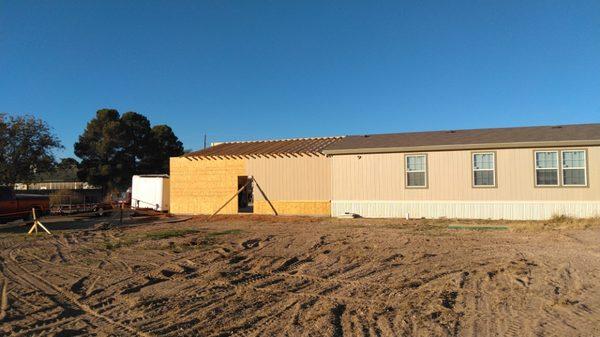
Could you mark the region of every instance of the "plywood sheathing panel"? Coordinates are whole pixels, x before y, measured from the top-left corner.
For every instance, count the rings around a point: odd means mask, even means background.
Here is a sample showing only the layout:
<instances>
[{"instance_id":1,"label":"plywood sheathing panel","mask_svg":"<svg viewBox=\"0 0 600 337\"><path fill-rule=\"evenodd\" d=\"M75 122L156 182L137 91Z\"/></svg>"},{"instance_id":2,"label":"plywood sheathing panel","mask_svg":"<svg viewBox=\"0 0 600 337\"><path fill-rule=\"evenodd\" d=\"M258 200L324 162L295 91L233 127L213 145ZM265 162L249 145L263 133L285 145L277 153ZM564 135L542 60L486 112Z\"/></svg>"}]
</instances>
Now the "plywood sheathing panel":
<instances>
[{"instance_id":1,"label":"plywood sheathing panel","mask_svg":"<svg viewBox=\"0 0 600 337\"><path fill-rule=\"evenodd\" d=\"M177 214L211 214L224 204L238 189L237 177L246 175L245 160L231 159L190 161L183 157L171 158L170 166L171 200L171 212ZM224 214L237 214L237 196L219 213Z\"/></svg>"},{"instance_id":2,"label":"plywood sheathing panel","mask_svg":"<svg viewBox=\"0 0 600 337\"><path fill-rule=\"evenodd\" d=\"M286 201L276 200L271 202L279 215L299 215L322 216L331 216L331 204L329 200L320 201L308 200ZM256 200L254 204L254 214L273 214L273 211L267 202L263 200Z\"/></svg>"}]
</instances>

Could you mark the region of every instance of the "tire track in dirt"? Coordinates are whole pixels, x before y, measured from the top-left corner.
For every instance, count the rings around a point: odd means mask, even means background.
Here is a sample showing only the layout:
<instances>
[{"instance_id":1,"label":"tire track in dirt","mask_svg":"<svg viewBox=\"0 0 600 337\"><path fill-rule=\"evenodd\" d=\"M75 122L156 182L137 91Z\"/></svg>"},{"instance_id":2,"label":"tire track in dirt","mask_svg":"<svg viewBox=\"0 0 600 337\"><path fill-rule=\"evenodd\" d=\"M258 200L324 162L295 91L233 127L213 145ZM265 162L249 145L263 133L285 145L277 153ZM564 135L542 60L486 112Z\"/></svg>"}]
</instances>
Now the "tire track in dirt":
<instances>
[{"instance_id":1,"label":"tire track in dirt","mask_svg":"<svg viewBox=\"0 0 600 337\"><path fill-rule=\"evenodd\" d=\"M62 304L70 302L87 314L106 322L129 333L142 337L148 337L149 335L132 327L113 320L109 317L102 314L93 309L89 306L81 302L70 293L24 268L20 266L14 255L14 249L8 252L9 259L15 264L7 265L4 267L11 271L14 275L30 284L44 293L49 294L55 293L57 295L56 299L62 302ZM16 273L15 269L21 271ZM61 301L60 298L64 298Z\"/></svg>"},{"instance_id":2,"label":"tire track in dirt","mask_svg":"<svg viewBox=\"0 0 600 337\"><path fill-rule=\"evenodd\" d=\"M182 336L254 336L281 335L407 336L477 336L490 335L527 337L532 336L599 335L595 317L599 317L600 288L597 276L600 266L587 251L595 249L585 237L585 251L581 242L559 238L566 246L560 248L561 256L546 248L544 255L538 253L552 241L532 235L524 240L514 233L465 233L433 236L409 234L407 230L371 228L365 229L319 227L307 229L287 225L270 224L252 227L234 238L220 237L208 247L192 246L176 253L167 248L150 248L173 241L180 247L190 243L190 237L117 248L103 249L101 237L123 237L122 233L75 233L61 241L58 248L52 241L38 241L14 253L21 266L63 290L99 314L149 335ZM39 279L18 280L12 272L21 272L13 267L5 272L12 281L11 292L24 299L18 302L11 294L12 325L18 327L9 334L31 335L52 335L60 333L55 322L61 322L68 333L129 335L133 333L84 312L65 317L65 311L81 309L51 288L42 284L36 288L29 283L40 283ZM103 261L102 270L69 268L56 253L55 264L47 264L25 254L47 257L59 248L71 264L78 267ZM221 225L206 224L202 234L225 231ZM42 325L28 334L27 325L36 320ZM85 252L86 264L77 260ZM160 281L154 284L145 284L151 279ZM122 295L123 290L140 288ZM193 266L194 270L185 271L185 267Z\"/></svg>"},{"instance_id":3,"label":"tire track in dirt","mask_svg":"<svg viewBox=\"0 0 600 337\"><path fill-rule=\"evenodd\" d=\"M325 291L311 292L287 291L280 292L276 290L270 290L265 288L279 284L286 278L304 278L300 275L289 274L296 268L302 265L314 261L311 257L300 258L298 257L293 257L286 260L278 267L272 271L261 274L247 274L244 276L230 281L230 285L236 288L243 287L261 292L265 292L275 296L283 294L290 295L294 297L299 297L305 300L320 299L325 299L332 302L336 305L346 305L338 303L341 301L356 303L360 305L372 305L374 301L370 300L361 301L360 299L329 295L327 294L341 286L336 286ZM319 278L313 278L312 281L316 280L330 282L334 282L337 280L326 280ZM260 284L256 285L253 284L263 281ZM381 305L385 304L382 301Z\"/></svg>"}]
</instances>

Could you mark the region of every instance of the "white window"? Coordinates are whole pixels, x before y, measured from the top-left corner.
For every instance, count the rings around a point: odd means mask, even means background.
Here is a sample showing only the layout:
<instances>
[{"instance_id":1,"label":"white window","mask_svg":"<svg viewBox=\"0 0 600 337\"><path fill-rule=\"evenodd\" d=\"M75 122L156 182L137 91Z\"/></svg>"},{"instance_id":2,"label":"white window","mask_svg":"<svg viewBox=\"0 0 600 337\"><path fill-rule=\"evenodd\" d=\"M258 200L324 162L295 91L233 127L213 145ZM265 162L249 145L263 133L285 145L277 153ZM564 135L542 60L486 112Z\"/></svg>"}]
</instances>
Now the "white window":
<instances>
[{"instance_id":1,"label":"white window","mask_svg":"<svg viewBox=\"0 0 600 337\"><path fill-rule=\"evenodd\" d=\"M406 187L427 187L427 164L426 155L406 155Z\"/></svg>"},{"instance_id":2,"label":"white window","mask_svg":"<svg viewBox=\"0 0 600 337\"><path fill-rule=\"evenodd\" d=\"M473 186L478 187L494 187L496 183L495 180L495 153L491 152L487 153L473 153L472 158L473 180Z\"/></svg>"},{"instance_id":3,"label":"white window","mask_svg":"<svg viewBox=\"0 0 600 337\"><path fill-rule=\"evenodd\" d=\"M562 152L562 181L564 186L587 186L586 157L586 152L582 150L566 150Z\"/></svg>"},{"instance_id":4,"label":"white window","mask_svg":"<svg viewBox=\"0 0 600 337\"><path fill-rule=\"evenodd\" d=\"M536 186L559 186L559 172L558 151L535 151L535 182Z\"/></svg>"}]
</instances>

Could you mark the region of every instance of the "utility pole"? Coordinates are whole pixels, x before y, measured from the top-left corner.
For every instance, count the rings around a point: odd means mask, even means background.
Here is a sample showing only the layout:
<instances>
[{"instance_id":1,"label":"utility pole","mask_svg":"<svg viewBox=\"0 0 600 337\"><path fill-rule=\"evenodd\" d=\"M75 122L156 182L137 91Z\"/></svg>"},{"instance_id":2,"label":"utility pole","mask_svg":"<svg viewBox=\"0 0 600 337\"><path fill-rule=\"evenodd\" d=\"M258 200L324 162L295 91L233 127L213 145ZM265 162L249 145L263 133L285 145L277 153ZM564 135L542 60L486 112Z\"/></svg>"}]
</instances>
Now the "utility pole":
<instances>
[{"instance_id":1,"label":"utility pole","mask_svg":"<svg viewBox=\"0 0 600 337\"><path fill-rule=\"evenodd\" d=\"M207 141L207 136L205 132L204 137L204 149L206 149Z\"/></svg>"}]
</instances>

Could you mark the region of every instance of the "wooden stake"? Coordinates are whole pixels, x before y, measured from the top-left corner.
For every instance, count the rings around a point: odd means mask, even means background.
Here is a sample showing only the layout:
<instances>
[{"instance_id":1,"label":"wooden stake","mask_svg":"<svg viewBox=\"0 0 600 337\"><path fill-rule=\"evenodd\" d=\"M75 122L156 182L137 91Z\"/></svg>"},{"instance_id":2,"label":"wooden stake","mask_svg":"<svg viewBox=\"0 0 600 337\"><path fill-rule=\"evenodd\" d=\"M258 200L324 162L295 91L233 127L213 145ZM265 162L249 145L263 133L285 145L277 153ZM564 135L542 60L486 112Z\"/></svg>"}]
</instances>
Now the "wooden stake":
<instances>
[{"instance_id":1,"label":"wooden stake","mask_svg":"<svg viewBox=\"0 0 600 337\"><path fill-rule=\"evenodd\" d=\"M38 232L38 226L40 227L49 234L51 235L51 232L37 219L36 212L35 208L32 208L32 214L34 222L31 228L28 233L28 235L35 231L36 235Z\"/></svg>"},{"instance_id":2,"label":"wooden stake","mask_svg":"<svg viewBox=\"0 0 600 337\"><path fill-rule=\"evenodd\" d=\"M266 195L256 180L253 179L256 185L263 197L268 203L273 211L275 215L278 215L278 213L274 207L271 202Z\"/></svg>"},{"instance_id":3,"label":"wooden stake","mask_svg":"<svg viewBox=\"0 0 600 337\"><path fill-rule=\"evenodd\" d=\"M209 219L211 218L219 212L228 204L240 193L244 190L247 185L251 183L253 179L248 179L248 180L231 198L215 212L209 217Z\"/></svg>"},{"instance_id":4,"label":"wooden stake","mask_svg":"<svg viewBox=\"0 0 600 337\"><path fill-rule=\"evenodd\" d=\"M1 321L6 317L6 313L8 308L7 287L8 282L6 278L6 276L3 281L2 290L0 300L0 321Z\"/></svg>"}]
</instances>

